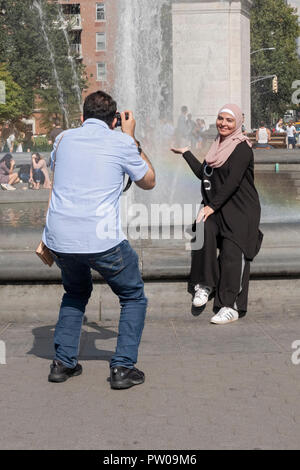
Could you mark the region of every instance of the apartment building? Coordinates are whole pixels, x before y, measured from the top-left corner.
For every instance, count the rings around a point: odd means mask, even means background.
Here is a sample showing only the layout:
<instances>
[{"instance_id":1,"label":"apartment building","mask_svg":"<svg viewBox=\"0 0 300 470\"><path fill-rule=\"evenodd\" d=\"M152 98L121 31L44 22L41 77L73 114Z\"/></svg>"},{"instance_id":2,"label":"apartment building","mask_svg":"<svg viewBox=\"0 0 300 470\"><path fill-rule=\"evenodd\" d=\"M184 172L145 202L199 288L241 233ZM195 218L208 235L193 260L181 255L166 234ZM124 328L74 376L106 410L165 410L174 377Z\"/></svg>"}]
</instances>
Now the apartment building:
<instances>
[{"instance_id":1,"label":"apartment building","mask_svg":"<svg viewBox=\"0 0 300 470\"><path fill-rule=\"evenodd\" d=\"M108 92L112 92L114 72L114 47L117 24L117 9L115 0L104 0L100 2L93 0L59 0L64 16L71 26L70 37L71 46L76 54L77 60L82 60L85 66L89 84L88 90L85 91L84 96L99 89L102 89Z\"/></svg>"},{"instance_id":2,"label":"apartment building","mask_svg":"<svg viewBox=\"0 0 300 470\"><path fill-rule=\"evenodd\" d=\"M117 32L117 9L116 0L104 0L100 2L93 0L57 0L61 5L63 15L68 26L70 45L71 49L75 54L76 59L83 62L88 80L88 87L83 93L83 100L89 94L100 89L113 94L114 78L114 56L115 39ZM47 133L47 129L42 125L42 112L38 106L39 102L37 99L37 107L30 119L25 122L32 127L33 134L37 135Z\"/></svg>"}]
</instances>

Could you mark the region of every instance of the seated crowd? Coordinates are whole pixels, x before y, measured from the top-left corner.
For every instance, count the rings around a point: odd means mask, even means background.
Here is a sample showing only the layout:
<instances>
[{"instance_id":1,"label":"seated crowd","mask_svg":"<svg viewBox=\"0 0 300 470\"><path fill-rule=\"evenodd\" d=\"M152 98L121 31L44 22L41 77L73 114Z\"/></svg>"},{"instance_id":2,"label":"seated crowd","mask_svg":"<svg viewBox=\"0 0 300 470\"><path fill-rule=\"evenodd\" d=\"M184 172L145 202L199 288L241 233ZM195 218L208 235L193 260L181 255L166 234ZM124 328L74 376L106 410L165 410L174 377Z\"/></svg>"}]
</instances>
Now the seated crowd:
<instances>
[{"instance_id":1,"label":"seated crowd","mask_svg":"<svg viewBox=\"0 0 300 470\"><path fill-rule=\"evenodd\" d=\"M37 190L41 188L41 186L45 189L51 188L51 184L47 165L45 159L37 152L32 154L31 159L31 164L22 165L17 172L16 169L16 163L13 157L10 153L5 154L3 158L0 161L0 185L3 190L15 190L18 183L28 183L28 188Z\"/></svg>"}]
</instances>

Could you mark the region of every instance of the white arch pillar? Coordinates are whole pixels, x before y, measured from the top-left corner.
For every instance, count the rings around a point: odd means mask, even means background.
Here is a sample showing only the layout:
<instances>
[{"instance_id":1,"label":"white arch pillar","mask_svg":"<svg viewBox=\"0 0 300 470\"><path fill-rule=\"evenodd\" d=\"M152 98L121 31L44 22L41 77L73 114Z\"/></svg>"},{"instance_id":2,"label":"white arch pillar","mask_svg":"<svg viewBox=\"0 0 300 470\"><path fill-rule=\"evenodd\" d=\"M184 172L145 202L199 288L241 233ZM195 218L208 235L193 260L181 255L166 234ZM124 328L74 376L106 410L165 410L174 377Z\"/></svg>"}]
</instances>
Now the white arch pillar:
<instances>
[{"instance_id":1,"label":"white arch pillar","mask_svg":"<svg viewBox=\"0 0 300 470\"><path fill-rule=\"evenodd\" d=\"M227 0L219 1L207 1L174 3L172 7L173 27L173 58L174 122L178 116L182 105L187 105L194 118L200 117L205 119L207 124L215 123L216 114L220 107L227 102L233 102L241 106L245 115L246 127L250 129L251 117L250 94L250 20L249 16L252 0Z\"/></svg>"}]
</instances>

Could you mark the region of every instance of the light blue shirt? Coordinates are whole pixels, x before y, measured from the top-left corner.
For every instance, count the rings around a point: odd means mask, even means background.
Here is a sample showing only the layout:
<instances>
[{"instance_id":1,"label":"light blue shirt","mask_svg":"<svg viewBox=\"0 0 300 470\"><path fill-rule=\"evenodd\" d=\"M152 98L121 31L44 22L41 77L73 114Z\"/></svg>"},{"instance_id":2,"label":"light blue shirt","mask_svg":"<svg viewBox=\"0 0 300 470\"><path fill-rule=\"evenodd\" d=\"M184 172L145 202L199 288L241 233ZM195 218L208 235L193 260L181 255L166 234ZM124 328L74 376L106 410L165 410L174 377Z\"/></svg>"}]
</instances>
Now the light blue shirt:
<instances>
[{"instance_id":1,"label":"light blue shirt","mask_svg":"<svg viewBox=\"0 0 300 470\"><path fill-rule=\"evenodd\" d=\"M96 253L108 250L122 242L126 237L121 228L120 211L120 196L122 195L124 175L128 174L133 181L137 181L143 178L148 170L148 164L141 158L134 140L127 134L110 129L106 123L97 119L87 119L80 128L64 131L56 153L56 159L52 194L43 235L43 241L48 248L61 253ZM52 165L57 146L62 134L55 139L51 157Z\"/></svg>"}]
</instances>

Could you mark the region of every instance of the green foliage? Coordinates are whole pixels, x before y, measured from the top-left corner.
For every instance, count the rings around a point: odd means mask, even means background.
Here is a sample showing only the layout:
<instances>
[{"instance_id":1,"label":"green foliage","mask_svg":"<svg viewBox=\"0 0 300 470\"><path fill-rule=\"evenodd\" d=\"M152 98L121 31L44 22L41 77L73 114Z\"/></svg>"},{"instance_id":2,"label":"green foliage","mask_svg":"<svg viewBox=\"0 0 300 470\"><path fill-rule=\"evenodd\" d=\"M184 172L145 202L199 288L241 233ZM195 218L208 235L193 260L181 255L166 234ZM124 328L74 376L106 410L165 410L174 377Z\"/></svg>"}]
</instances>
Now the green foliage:
<instances>
[{"instance_id":1,"label":"green foliage","mask_svg":"<svg viewBox=\"0 0 300 470\"><path fill-rule=\"evenodd\" d=\"M260 121L263 120L269 123L273 118L274 120L283 115L286 110L296 108L291 102L293 92L292 87L292 82L300 78L300 64L297 52L297 46L296 41L300 34L300 30L298 22L298 16L293 8L287 5L284 0L255 0L251 15L251 50L254 51L262 49L275 47L275 50L262 51L252 54L251 69L252 81L257 77L272 75L277 75L278 79L278 94L272 92L272 78L268 79L252 84L252 124L255 128Z\"/></svg>"},{"instance_id":2,"label":"green foliage","mask_svg":"<svg viewBox=\"0 0 300 470\"><path fill-rule=\"evenodd\" d=\"M8 64L8 69L14 80L22 88L24 97L23 114L27 117L31 115L36 106L38 96L38 105L44 113L47 121L49 116L53 114L64 117L63 106L66 110L67 119L71 120L80 113L78 98L74 90L74 75L69 57L70 53L62 27L60 19L60 5L55 2L50 2L46 0L24 0L20 1L12 0L0 0L0 58ZM79 79L80 90L86 88L86 81L84 75L84 67L75 59L73 63ZM61 85L62 93L59 94L58 81ZM54 72L54 64L57 71L57 77ZM40 4L41 10L36 7Z\"/></svg>"},{"instance_id":3,"label":"green foliage","mask_svg":"<svg viewBox=\"0 0 300 470\"><path fill-rule=\"evenodd\" d=\"M4 82L5 86L5 103L0 104L0 123L10 120L15 121L21 118L24 114L25 100L23 92L21 88L13 79L10 73L7 68L7 64L0 64L0 81Z\"/></svg>"},{"instance_id":4,"label":"green foliage","mask_svg":"<svg viewBox=\"0 0 300 470\"><path fill-rule=\"evenodd\" d=\"M34 142L32 147L32 151L35 152L48 152L52 151L53 145L48 143L48 138L43 136L39 136L34 138Z\"/></svg>"}]
</instances>

